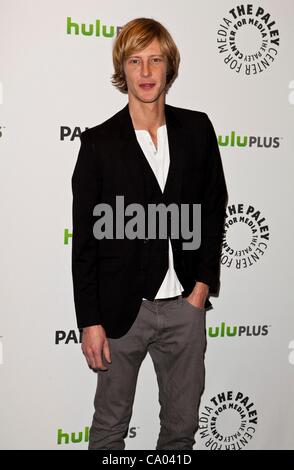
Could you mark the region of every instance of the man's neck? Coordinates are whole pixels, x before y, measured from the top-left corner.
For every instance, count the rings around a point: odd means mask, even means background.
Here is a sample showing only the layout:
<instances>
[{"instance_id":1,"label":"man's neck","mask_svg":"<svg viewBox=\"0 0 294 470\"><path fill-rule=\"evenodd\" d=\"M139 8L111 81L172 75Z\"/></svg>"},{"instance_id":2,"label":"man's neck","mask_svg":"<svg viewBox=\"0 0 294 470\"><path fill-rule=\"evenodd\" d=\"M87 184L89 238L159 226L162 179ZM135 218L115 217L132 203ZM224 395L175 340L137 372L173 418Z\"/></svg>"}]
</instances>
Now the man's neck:
<instances>
[{"instance_id":1,"label":"man's neck","mask_svg":"<svg viewBox=\"0 0 294 470\"><path fill-rule=\"evenodd\" d=\"M143 103L137 100L129 99L129 109L134 128L134 129L138 130L143 129L148 130L151 132L155 132L161 126L165 124L165 111L164 107L165 103L163 99L152 103Z\"/></svg>"}]
</instances>

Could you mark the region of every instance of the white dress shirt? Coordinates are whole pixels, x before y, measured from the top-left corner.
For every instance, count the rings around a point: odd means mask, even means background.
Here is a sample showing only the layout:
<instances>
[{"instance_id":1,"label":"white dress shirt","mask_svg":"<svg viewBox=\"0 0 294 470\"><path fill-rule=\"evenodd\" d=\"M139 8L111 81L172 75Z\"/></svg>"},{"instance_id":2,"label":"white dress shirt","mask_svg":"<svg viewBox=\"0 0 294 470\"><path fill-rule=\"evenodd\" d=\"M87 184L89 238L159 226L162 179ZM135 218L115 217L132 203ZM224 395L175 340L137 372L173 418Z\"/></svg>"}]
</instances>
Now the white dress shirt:
<instances>
[{"instance_id":1,"label":"white dress shirt","mask_svg":"<svg viewBox=\"0 0 294 470\"><path fill-rule=\"evenodd\" d=\"M156 177L162 192L164 191L167 176L170 162L168 138L166 124L164 124L157 129L157 150L148 131L146 130L135 130L136 136L144 154ZM184 289L179 280L174 269L173 256L172 248L170 238L168 239L169 245L169 265L167 273L155 297L156 299L173 297L181 294Z\"/></svg>"}]
</instances>

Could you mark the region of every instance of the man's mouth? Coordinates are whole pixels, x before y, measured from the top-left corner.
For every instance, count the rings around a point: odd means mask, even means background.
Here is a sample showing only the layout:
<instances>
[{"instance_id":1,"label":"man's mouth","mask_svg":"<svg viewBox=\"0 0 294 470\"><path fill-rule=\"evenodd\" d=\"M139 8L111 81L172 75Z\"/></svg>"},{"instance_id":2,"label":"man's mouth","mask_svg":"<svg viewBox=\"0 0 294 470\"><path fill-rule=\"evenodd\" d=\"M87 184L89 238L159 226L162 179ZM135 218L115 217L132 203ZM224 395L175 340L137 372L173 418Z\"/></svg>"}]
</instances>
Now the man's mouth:
<instances>
[{"instance_id":1,"label":"man's mouth","mask_svg":"<svg viewBox=\"0 0 294 470\"><path fill-rule=\"evenodd\" d=\"M152 89L155 85L155 83L146 83L138 85L142 88L147 90L148 89Z\"/></svg>"}]
</instances>

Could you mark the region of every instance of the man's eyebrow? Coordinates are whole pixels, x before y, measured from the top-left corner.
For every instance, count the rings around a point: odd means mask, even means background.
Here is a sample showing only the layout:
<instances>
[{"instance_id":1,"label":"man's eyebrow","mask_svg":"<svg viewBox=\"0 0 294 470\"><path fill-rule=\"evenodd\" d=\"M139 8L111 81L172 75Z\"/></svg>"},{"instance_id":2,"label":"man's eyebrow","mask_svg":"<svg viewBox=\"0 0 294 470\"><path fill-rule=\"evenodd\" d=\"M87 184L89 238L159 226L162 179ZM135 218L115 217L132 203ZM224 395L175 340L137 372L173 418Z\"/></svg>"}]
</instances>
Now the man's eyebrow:
<instances>
[{"instance_id":1,"label":"man's eyebrow","mask_svg":"<svg viewBox=\"0 0 294 470\"><path fill-rule=\"evenodd\" d=\"M162 54L152 54L148 57L156 57L154 56L159 57L164 57L164 55ZM136 57L140 57L139 58L142 56L135 54L133 54L129 56L129 58L134 57L132 58Z\"/></svg>"}]
</instances>

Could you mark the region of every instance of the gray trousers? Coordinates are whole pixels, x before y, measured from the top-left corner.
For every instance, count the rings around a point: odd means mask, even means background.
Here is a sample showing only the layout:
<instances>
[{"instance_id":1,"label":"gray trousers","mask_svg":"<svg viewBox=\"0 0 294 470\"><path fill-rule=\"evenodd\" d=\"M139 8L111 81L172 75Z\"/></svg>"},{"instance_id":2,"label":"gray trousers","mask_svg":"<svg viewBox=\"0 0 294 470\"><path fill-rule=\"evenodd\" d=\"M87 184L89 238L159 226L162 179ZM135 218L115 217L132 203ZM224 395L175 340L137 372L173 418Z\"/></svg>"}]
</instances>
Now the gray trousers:
<instances>
[{"instance_id":1,"label":"gray trousers","mask_svg":"<svg viewBox=\"0 0 294 470\"><path fill-rule=\"evenodd\" d=\"M110 365L104 360L109 370L97 372L97 387L94 403L95 412L89 435L89 450L97 450L108 449L121 450L125 449L125 444L132 412L138 374L141 365L148 351L152 359L159 387L160 419L160 429L156 449L192 450L195 442L194 436L198 428L198 412L201 395L203 391L205 374L204 359L206 344L206 310L194 306L183 297L179 296L171 299L162 299L151 301L143 300L136 319L128 332L119 339L108 338L112 362Z\"/></svg>"}]
</instances>

